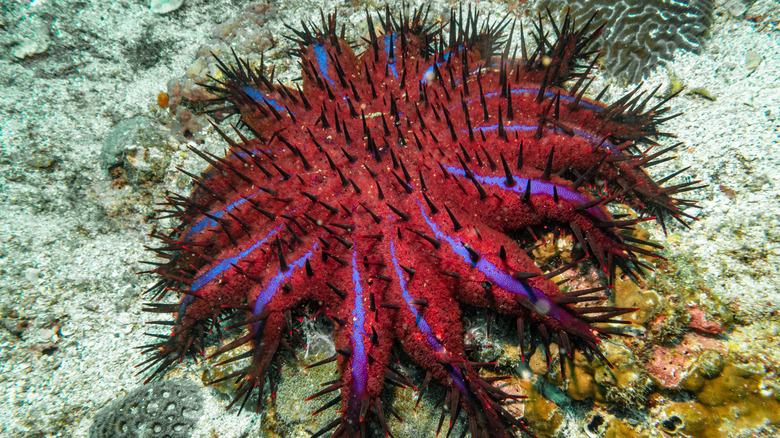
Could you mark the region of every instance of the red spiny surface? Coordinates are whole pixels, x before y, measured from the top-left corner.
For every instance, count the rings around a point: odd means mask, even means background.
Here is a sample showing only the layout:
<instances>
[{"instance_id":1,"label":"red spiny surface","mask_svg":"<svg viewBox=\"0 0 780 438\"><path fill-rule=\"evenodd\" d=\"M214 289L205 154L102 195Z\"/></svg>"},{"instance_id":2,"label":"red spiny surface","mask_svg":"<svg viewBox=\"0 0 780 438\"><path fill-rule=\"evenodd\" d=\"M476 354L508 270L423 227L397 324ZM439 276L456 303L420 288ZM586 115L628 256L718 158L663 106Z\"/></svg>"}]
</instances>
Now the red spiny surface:
<instances>
[{"instance_id":1,"label":"red spiny surface","mask_svg":"<svg viewBox=\"0 0 780 438\"><path fill-rule=\"evenodd\" d=\"M152 304L150 311L177 314L170 338L147 347L154 378L188 353L201 350L204 334L223 312L234 312L247 334L220 348L219 353L250 343L246 369L228 377L242 379L236 399L243 407L256 385L261 391L280 347L288 345L293 313L312 306L332 319L340 379L324 392L334 392L341 414L317 435L370 436L369 418L389 433L385 418L390 402L379 397L386 380L409 384L390 364L397 344L429 375L446 387L452 419L465 410L472 436L510 436L531 430L501 407L511 397L484 380L465 352L460 308L470 305L515 318L519 327L529 326L546 348L554 341L565 359L576 349L598 357L600 339L618 330L593 324L610 323L629 309L586 305L601 299L600 290L562 294L512 237L526 230L554 229L574 236L581 253L613 275L615 266L632 275L642 272L641 254L654 256L626 232L641 219L614 220L604 205L617 198L640 209L677 218L690 202L669 197L688 187L664 188L652 181L641 167L656 158L639 154L634 142L650 142L664 108L644 109L650 98L634 93L609 106L582 97L593 64L583 64L585 44L599 32L575 27L567 17L557 28L554 42L535 34L539 45L524 59L508 61L501 34L508 24L480 25L470 10L465 22L453 13L450 34L428 25L418 11L412 16L381 16L383 32L377 36L370 16L370 39L358 55L337 34L333 16L317 30L298 30L303 87L295 89L274 84L263 72L237 59L210 88L215 94L214 111L239 113L249 135L236 130L237 141L220 131L231 146L225 158L195 151L211 164L190 197L176 196L167 201L182 224L165 237L158 251L167 261L153 271L162 277L154 291L176 290L184 295L179 305Z\"/></svg>"}]
</instances>

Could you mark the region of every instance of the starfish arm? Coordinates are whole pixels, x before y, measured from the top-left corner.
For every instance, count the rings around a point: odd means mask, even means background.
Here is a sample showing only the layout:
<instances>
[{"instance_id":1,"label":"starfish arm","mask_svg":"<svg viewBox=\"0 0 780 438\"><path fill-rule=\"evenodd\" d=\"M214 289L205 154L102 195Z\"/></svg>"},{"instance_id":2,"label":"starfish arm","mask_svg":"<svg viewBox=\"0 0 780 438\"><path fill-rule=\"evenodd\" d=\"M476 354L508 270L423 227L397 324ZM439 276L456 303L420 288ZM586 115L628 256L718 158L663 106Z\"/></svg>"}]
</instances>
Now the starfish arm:
<instances>
[{"instance_id":1,"label":"starfish arm","mask_svg":"<svg viewBox=\"0 0 780 438\"><path fill-rule=\"evenodd\" d=\"M393 239L390 243L392 267L397 281L393 288L401 303L396 319L396 331L405 351L424 369L447 388L447 400L451 403L449 428L453 425L461 407L469 414L472 436L478 436L484 431L491 431L499 436L509 436L503 423L518 427L525 431L525 425L502 408L501 401L507 395L499 390L495 390L481 378L469 362L461 335L460 310L459 303L440 290L450 286L443 277L429 277L424 270L411 276L401 267L407 265L423 265L419 251L415 251L414 245L401 245Z\"/></svg>"}]
</instances>

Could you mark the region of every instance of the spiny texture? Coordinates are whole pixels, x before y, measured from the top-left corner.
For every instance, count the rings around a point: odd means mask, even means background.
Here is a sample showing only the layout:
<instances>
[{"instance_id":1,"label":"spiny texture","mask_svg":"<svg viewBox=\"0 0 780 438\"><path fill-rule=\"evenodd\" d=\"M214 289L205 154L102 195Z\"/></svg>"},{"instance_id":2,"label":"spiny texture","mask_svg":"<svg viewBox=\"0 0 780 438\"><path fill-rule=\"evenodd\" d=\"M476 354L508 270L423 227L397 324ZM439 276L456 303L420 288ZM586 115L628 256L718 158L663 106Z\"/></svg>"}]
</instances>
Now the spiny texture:
<instances>
[{"instance_id":1,"label":"spiny texture","mask_svg":"<svg viewBox=\"0 0 780 438\"><path fill-rule=\"evenodd\" d=\"M465 411L471 435L502 437L531 432L503 406L517 398L494 386L500 379L480 376L481 363L470 362L463 339L461 307L471 306L509 317L517 327L523 356L528 338L542 343L549 361L553 342L567 361L575 350L606 361L598 349L603 337L620 333L617 317L634 309L601 306L604 287L562 293L551 278L578 263L542 271L518 243L519 236L553 230L573 236L583 257L609 273L640 274L655 245L632 236L632 226L649 217L613 217L605 206L616 199L666 218L680 218L680 208L693 203L671 197L692 185L661 187L642 168L664 160L670 148L643 154L639 144L654 146L666 99L649 108L652 97L635 91L608 106L584 97L595 62L584 49L600 32L564 17L549 40L539 20L530 50L520 29L521 43L512 51L509 42L516 28L506 20L491 25L478 19L475 10L453 12L448 26L430 24L422 10L396 16L386 10L377 29L368 15L369 35L359 53L338 34L335 14L295 31L303 83L293 88L274 83L273 76L238 59L207 87L216 95L211 111L219 117L239 113L243 127L230 135L215 127L231 147L224 158L193 150L211 164L202 176L192 175L196 188L190 196L170 196L166 212L182 222L167 235L156 235L162 242L153 272L161 277L151 292L160 297L170 290L183 294L179 305L150 303L150 312L175 313L170 335L143 348L151 354L144 367L157 377L188 354L203 351L205 334L223 319L234 318L231 327L245 327L244 335L222 346L214 356L240 347L249 349L227 361L246 360L246 367L219 380L234 379L240 384L234 402L243 405L270 380L272 390L279 354L295 337L293 315L314 309L334 322L335 355L319 363L337 362L340 377L311 398L333 393L321 410L338 405L340 414L314 436L367 437L375 427L391 434L386 417L395 412L382 389L389 384L407 386L411 383L394 367L398 347L427 373L422 389L433 379L446 388L445 406L452 422Z\"/></svg>"},{"instance_id":2,"label":"spiny texture","mask_svg":"<svg viewBox=\"0 0 780 438\"><path fill-rule=\"evenodd\" d=\"M579 20L587 19L594 11L598 10L598 20L605 20L608 24L604 29L604 36L594 46L602 50L604 66L609 73L633 83L641 81L644 76L661 63L672 60L676 49L683 49L698 53L705 38L708 34L713 18L714 4L713 0L620 0L551 0L542 2L542 6L550 6L557 10L570 8L572 16Z\"/></svg>"}]
</instances>

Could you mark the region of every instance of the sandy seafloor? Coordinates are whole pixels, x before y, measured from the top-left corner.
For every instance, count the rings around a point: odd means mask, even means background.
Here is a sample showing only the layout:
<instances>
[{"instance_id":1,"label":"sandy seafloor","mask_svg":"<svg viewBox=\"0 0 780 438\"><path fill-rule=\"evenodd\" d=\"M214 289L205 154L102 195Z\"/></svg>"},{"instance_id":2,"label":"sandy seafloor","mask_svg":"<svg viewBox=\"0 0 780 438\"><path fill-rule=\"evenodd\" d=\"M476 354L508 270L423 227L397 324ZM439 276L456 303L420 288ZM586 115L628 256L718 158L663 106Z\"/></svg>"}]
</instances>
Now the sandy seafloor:
<instances>
[{"instance_id":1,"label":"sandy seafloor","mask_svg":"<svg viewBox=\"0 0 780 438\"><path fill-rule=\"evenodd\" d=\"M102 146L113 125L125 119L146 115L167 134L171 119L156 103L169 80L184 76L203 44L213 47L216 26L246 14L252 2L245 0L187 0L179 11L162 15L151 13L148 1L48 0L23 1L7 0L0 5L0 280L0 437L85 437L96 412L107 403L141 385L133 367L141 359L135 347L143 342L142 292L154 279L137 275L151 225L147 218L166 188L186 192L186 181L172 170L176 164L199 172L204 166L186 150L187 141L181 135L164 137L174 155L163 171L164 181L142 187L114 186L99 160ZM700 54L678 51L675 61L649 75L646 87L670 83L670 70L690 88L704 87L716 100L688 94L671 101L673 111L685 114L663 125L685 143L677 161L658 172L663 175L679 167L692 166L688 174L709 186L690 194L702 207L690 231L674 228L668 239L650 224L654 236L666 245L665 255L683 255L705 285L735 311L739 322L727 336L735 350L763 356L768 367L777 372L780 298L780 41L780 6L776 1L760 0L749 7L738 1L719 1L711 37ZM225 397L211 389L203 389L205 411L193 436L222 438L258 436L260 415L224 413ZM283 27L319 13L308 1L288 0L275 4L248 30L259 29L279 43L267 56L281 67L285 66ZM341 14L355 24L362 23L362 4L341 3ZM563 435L584 437L582 417L570 416ZM192 139L191 144L217 151L223 147L210 130L203 141ZM201 367L190 362L174 376L199 380ZM480 10L507 10L500 3L480 2ZM433 11L446 12L450 4L435 0ZM768 15L759 23L745 18L751 15ZM358 36L364 27L349 31ZM619 87L607 99L619 96ZM322 5L328 11L335 1Z\"/></svg>"}]
</instances>

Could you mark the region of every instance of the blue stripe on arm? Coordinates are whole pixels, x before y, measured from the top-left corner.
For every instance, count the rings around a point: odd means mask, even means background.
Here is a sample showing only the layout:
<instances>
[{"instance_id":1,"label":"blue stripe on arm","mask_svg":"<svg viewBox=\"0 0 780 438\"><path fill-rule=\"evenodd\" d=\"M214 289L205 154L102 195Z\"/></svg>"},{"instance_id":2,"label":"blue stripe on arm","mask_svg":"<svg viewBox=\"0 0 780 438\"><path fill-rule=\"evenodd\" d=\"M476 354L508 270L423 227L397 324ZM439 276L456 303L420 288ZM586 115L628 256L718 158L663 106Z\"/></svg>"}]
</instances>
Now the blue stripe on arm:
<instances>
[{"instance_id":1,"label":"blue stripe on arm","mask_svg":"<svg viewBox=\"0 0 780 438\"><path fill-rule=\"evenodd\" d=\"M507 187L504 183L506 180L504 176L484 176L474 173L474 178L481 183L493 187L523 195L530 179L531 183L531 195L540 195L553 196L556 191L559 197L575 203L589 203L591 200L577 191L570 190L567 186L513 175L517 183L512 187ZM587 210L593 216L602 220L609 220L604 213L597 207L592 207ZM465 170L459 167L449 166L442 166L450 173L463 177L466 175Z\"/></svg>"},{"instance_id":2,"label":"blue stripe on arm","mask_svg":"<svg viewBox=\"0 0 780 438\"><path fill-rule=\"evenodd\" d=\"M304 266L305 262L311 257L318 246L318 243L314 243L312 247L303 255L289 265L289 269L283 272L279 272L276 276L269 280L266 286L257 297L253 310L253 315L259 315L275 295L284 281L292 277L293 273L298 269ZM251 324L255 333L259 330L262 321ZM280 225L276 230L282 229Z\"/></svg>"}]
</instances>

